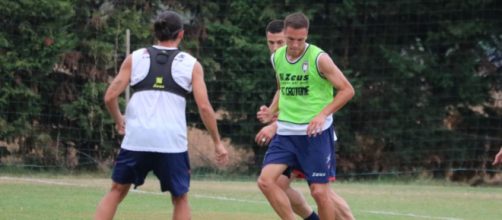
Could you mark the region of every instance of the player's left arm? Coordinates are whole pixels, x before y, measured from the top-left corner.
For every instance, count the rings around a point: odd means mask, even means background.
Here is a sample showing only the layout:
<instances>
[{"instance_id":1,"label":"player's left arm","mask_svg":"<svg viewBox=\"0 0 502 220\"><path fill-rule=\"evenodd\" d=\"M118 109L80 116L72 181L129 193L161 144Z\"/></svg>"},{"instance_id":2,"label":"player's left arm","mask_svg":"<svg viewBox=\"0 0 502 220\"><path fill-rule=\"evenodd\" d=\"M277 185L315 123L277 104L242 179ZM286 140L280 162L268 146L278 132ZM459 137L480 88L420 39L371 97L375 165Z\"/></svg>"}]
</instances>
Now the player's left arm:
<instances>
[{"instance_id":1,"label":"player's left arm","mask_svg":"<svg viewBox=\"0 0 502 220\"><path fill-rule=\"evenodd\" d=\"M333 86L337 91L333 101L323 108L321 112L309 123L307 130L307 135L315 135L321 133L326 118L340 109L354 96L355 92L353 87L341 71L335 64L331 58L325 53L320 55L318 62L318 68L321 73Z\"/></svg>"},{"instance_id":2,"label":"player's left arm","mask_svg":"<svg viewBox=\"0 0 502 220\"><path fill-rule=\"evenodd\" d=\"M212 139L215 146L216 159L219 165L225 165L228 161L228 152L224 146L221 140L218 128L217 123L216 115L208 97L207 88L204 79L204 73L201 64L198 62L196 62L193 69L192 74L192 83L193 93L194 99L199 111L200 117L202 121L209 133Z\"/></svg>"}]
</instances>

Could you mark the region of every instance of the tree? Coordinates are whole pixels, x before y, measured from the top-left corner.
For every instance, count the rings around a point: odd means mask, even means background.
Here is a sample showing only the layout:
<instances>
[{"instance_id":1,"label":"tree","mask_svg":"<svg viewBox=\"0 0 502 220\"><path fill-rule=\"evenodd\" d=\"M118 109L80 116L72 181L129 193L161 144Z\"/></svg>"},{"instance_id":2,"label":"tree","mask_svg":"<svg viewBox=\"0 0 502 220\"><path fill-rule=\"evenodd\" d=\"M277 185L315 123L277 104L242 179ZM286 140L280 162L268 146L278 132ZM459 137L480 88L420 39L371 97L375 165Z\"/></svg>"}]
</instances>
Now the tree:
<instances>
[{"instance_id":1,"label":"tree","mask_svg":"<svg viewBox=\"0 0 502 220\"><path fill-rule=\"evenodd\" d=\"M347 72L356 86L358 95L348 107L342 120L347 120L339 130L345 147L341 154L353 156L357 172L377 172L397 170L407 172L417 170L432 156L436 156L443 161L463 161L478 157L480 153L475 153L479 140L469 135L478 135L461 128L476 126L466 124L450 127L445 122L450 115L460 111L462 116L479 115L473 107L490 102L490 89L493 85L493 76L477 74L476 67L485 55L478 52L477 42L497 33L501 33L500 22L488 13L486 8L500 8L499 2L491 1L444 1L440 4L411 1L384 2L380 1L344 1L340 4L326 4L324 13L318 14L314 22L323 24L317 31L323 32L323 36L336 36L322 41L330 51L339 55L337 60ZM452 165L444 163L440 166Z\"/></svg>"},{"instance_id":2,"label":"tree","mask_svg":"<svg viewBox=\"0 0 502 220\"><path fill-rule=\"evenodd\" d=\"M73 47L75 38L68 30L67 25L74 14L71 1L54 1L50 0L36 1L26 1L0 1L0 15L2 30L0 34L0 73L1 77L0 86L0 139L10 141L18 140L22 146L21 153L27 155L33 153L32 149L36 147L46 148L45 144L52 142L49 134L50 130L46 123L48 117L45 113L50 112L53 106L47 104L44 100L55 95L53 91L56 82L47 79L52 72L52 68L61 53Z\"/></svg>"}]
</instances>

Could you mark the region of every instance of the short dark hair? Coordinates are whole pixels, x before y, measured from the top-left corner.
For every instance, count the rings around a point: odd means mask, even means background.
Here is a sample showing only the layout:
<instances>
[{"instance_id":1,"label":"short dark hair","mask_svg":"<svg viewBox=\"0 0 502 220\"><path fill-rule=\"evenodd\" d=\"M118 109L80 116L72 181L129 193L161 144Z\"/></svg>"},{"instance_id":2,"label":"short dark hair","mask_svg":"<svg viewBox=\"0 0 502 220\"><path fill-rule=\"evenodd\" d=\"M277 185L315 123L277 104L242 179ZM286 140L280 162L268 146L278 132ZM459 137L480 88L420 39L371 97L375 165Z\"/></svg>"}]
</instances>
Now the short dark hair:
<instances>
[{"instance_id":1,"label":"short dark hair","mask_svg":"<svg viewBox=\"0 0 502 220\"><path fill-rule=\"evenodd\" d=\"M269 32L274 34L282 32L284 27L284 21L282 20L277 19L268 23L268 25L266 27L266 33Z\"/></svg>"},{"instance_id":2,"label":"short dark hair","mask_svg":"<svg viewBox=\"0 0 502 220\"><path fill-rule=\"evenodd\" d=\"M173 40L177 38L179 32L183 30L183 25L181 17L179 14L173 11L164 11L159 14L156 18L154 22L154 29L155 37L160 41Z\"/></svg>"},{"instance_id":3,"label":"short dark hair","mask_svg":"<svg viewBox=\"0 0 502 220\"><path fill-rule=\"evenodd\" d=\"M290 27L296 29L306 28L308 31L309 27L309 20L306 15L301 12L297 12L287 16L284 21L284 28Z\"/></svg>"}]
</instances>

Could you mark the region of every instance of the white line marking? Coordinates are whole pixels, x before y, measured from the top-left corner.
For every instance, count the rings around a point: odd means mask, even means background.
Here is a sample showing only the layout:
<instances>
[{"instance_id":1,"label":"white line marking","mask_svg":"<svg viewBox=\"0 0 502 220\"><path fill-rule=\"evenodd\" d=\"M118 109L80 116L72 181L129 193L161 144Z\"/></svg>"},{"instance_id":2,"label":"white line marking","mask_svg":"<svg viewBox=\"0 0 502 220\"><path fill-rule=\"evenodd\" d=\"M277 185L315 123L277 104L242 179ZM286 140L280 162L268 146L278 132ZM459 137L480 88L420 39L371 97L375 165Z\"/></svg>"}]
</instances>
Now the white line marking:
<instances>
[{"instance_id":1,"label":"white line marking","mask_svg":"<svg viewBox=\"0 0 502 220\"><path fill-rule=\"evenodd\" d=\"M265 204L269 204L268 203L267 201L249 200L232 198L221 196L215 196L205 195L195 194L194 197L200 198L204 198L217 200L230 201L240 202L247 203Z\"/></svg>"},{"instance_id":2,"label":"white line marking","mask_svg":"<svg viewBox=\"0 0 502 220\"><path fill-rule=\"evenodd\" d=\"M365 210L360 211L363 212L375 214L384 215L401 216L405 216L419 218L430 219L449 220L463 220L463 219L447 217L439 217L431 216L419 215L411 213L403 213L388 211L379 211Z\"/></svg>"},{"instance_id":3,"label":"white line marking","mask_svg":"<svg viewBox=\"0 0 502 220\"><path fill-rule=\"evenodd\" d=\"M413 214L414 213L403 213L388 211L361 210L360 212L362 212L380 215L403 216L418 218L428 219L447 220L464 220L460 218L430 216ZM10 177L0 176L0 180L8 180L30 182L51 185L78 186L76 187L89 187L88 185L68 183L66 182L45 180L32 178L24 178ZM216 196L197 194L189 194L193 197L211 199L225 201L241 202L246 203L265 204L269 205L267 201L254 200L250 200L240 199L222 196ZM159 195L163 195L167 193L144 191L142 190L132 189L131 192L139 193L144 194ZM312 208L316 208L315 206Z\"/></svg>"},{"instance_id":4,"label":"white line marking","mask_svg":"<svg viewBox=\"0 0 502 220\"><path fill-rule=\"evenodd\" d=\"M190 193L190 197L202 198L218 200L226 201L230 201L248 203L267 204L269 203L265 201L252 200L238 199L229 197L219 196L204 195L200 194ZM167 193L156 192L144 191L142 190L132 189L131 192L139 193L144 194L160 195L164 195Z\"/></svg>"},{"instance_id":5,"label":"white line marking","mask_svg":"<svg viewBox=\"0 0 502 220\"><path fill-rule=\"evenodd\" d=\"M0 176L0 180L22 181L27 182L38 183L50 185L55 185L72 186L85 187L89 187L86 185L80 184L76 184L58 181L42 180L43 179L26 178L8 177L6 177L2 176L1 178Z\"/></svg>"}]
</instances>

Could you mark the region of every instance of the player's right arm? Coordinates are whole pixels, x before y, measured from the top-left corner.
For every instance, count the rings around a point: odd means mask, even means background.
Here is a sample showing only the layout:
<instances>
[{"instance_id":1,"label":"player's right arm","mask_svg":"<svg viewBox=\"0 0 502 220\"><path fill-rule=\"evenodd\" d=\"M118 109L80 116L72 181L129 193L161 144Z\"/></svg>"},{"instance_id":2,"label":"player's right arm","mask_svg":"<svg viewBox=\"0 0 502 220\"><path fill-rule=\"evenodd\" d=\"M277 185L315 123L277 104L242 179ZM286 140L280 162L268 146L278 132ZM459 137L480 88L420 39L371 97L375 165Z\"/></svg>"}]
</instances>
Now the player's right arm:
<instances>
[{"instance_id":1,"label":"player's right arm","mask_svg":"<svg viewBox=\"0 0 502 220\"><path fill-rule=\"evenodd\" d=\"M105 104L108 110L115 122L117 131L123 136L125 129L124 119L119 107L118 102L118 98L121 93L126 89L131 77L132 59L131 55L128 55L126 59L124 60L118 73L109 86L105 94L104 99Z\"/></svg>"},{"instance_id":2,"label":"player's right arm","mask_svg":"<svg viewBox=\"0 0 502 220\"><path fill-rule=\"evenodd\" d=\"M277 106L278 94L279 96L278 92L276 92L273 99L272 103L268 106L262 105L257 113L257 118L261 123L266 124L270 123L276 120L277 118L278 108Z\"/></svg>"},{"instance_id":3,"label":"player's right arm","mask_svg":"<svg viewBox=\"0 0 502 220\"><path fill-rule=\"evenodd\" d=\"M270 124L265 126L261 129L260 130L255 137L255 141L258 145L263 146L264 146L268 145L273 137L276 133L277 129L277 123L274 122Z\"/></svg>"},{"instance_id":4,"label":"player's right arm","mask_svg":"<svg viewBox=\"0 0 502 220\"><path fill-rule=\"evenodd\" d=\"M268 108L269 112L274 116L277 116L279 110L278 105L279 98L280 94L279 88L279 84L277 81L277 89L272 101Z\"/></svg>"},{"instance_id":5,"label":"player's right arm","mask_svg":"<svg viewBox=\"0 0 502 220\"><path fill-rule=\"evenodd\" d=\"M268 108L269 113L276 117L279 111L279 106L278 108L280 93L280 85L279 80L280 79L276 78L276 92L271 103ZM273 62L273 54L271 59L272 63L274 67L275 70L275 66Z\"/></svg>"},{"instance_id":6,"label":"player's right arm","mask_svg":"<svg viewBox=\"0 0 502 220\"><path fill-rule=\"evenodd\" d=\"M278 79L277 80L277 89L275 94L271 103L268 107L264 105L262 105L257 113L257 117L260 122L266 124L276 121L278 114L279 109L278 106L278 102L280 94L280 90L279 92L280 87Z\"/></svg>"},{"instance_id":7,"label":"player's right arm","mask_svg":"<svg viewBox=\"0 0 502 220\"><path fill-rule=\"evenodd\" d=\"M196 62L193 69L192 76L192 85L194 98L199 110L200 116L205 126L209 132L212 139L215 145L216 159L219 164L225 164L228 160L228 153L221 141L219 133L217 126L216 115L213 109L208 97L206 85L204 79L204 75L202 67L199 62Z\"/></svg>"}]
</instances>

